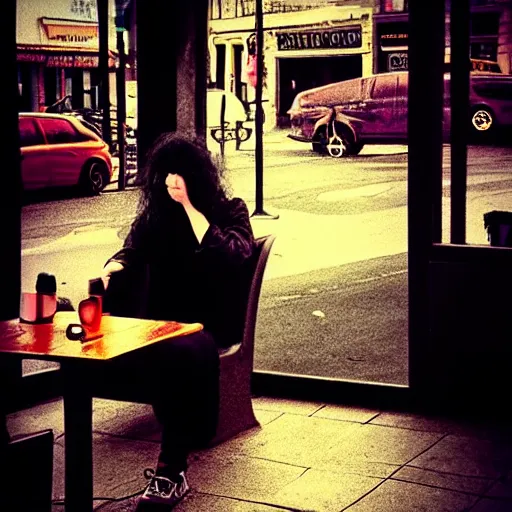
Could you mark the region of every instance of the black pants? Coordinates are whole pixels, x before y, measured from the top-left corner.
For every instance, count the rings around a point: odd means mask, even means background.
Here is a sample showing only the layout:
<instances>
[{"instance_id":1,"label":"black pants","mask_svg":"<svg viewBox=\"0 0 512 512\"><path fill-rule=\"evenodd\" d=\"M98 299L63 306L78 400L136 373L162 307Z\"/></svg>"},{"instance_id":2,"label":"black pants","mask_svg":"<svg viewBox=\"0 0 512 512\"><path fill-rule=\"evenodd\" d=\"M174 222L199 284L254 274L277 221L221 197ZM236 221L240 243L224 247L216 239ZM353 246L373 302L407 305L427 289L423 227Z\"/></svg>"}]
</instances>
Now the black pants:
<instances>
[{"instance_id":1,"label":"black pants","mask_svg":"<svg viewBox=\"0 0 512 512\"><path fill-rule=\"evenodd\" d=\"M174 338L147 347L134 353L122 356L100 367L99 374L95 375L96 380L103 379L111 382L99 383L108 387L110 383L125 390L131 386L143 386L144 395L149 397L156 416L162 427L162 437L160 461L166 463L173 472L179 472L187 469L187 457L192 449L204 446L215 434L218 416L219 396L219 359L217 346L211 334L205 331Z\"/></svg>"}]
</instances>

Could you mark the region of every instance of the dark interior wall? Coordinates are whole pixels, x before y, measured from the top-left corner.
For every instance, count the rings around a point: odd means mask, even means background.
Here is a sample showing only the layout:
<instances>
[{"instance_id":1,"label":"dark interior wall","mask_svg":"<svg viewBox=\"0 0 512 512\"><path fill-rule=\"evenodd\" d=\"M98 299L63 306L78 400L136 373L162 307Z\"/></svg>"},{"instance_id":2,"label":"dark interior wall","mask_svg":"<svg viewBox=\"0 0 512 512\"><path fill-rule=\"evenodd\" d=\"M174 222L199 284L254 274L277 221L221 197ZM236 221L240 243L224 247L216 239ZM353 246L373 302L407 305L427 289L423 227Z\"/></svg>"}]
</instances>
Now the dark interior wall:
<instances>
[{"instance_id":1,"label":"dark interior wall","mask_svg":"<svg viewBox=\"0 0 512 512\"><path fill-rule=\"evenodd\" d=\"M510 291L512 287L512 250L503 249L502 258L489 258L491 249L487 249L488 254L466 261L460 261L462 257L455 257L453 261L435 261L430 264L429 280L430 284L430 330L429 343L425 352L425 363L430 370L430 399L448 405L453 410L457 408L475 412L494 407L489 397L495 394L508 397L512 387L510 376L510 365L512 360ZM499 413L501 408L497 407L487 413Z\"/></svg>"}]
</instances>

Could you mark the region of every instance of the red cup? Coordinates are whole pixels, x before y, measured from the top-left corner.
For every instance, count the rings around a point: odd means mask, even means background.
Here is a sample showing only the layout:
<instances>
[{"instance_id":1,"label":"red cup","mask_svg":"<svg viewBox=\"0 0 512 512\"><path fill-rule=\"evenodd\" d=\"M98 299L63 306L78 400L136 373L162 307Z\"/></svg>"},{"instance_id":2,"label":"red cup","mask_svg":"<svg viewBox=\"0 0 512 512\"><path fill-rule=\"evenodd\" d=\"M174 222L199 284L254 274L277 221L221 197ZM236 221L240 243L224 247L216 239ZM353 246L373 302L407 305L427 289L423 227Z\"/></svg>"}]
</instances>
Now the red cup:
<instances>
[{"instance_id":1,"label":"red cup","mask_svg":"<svg viewBox=\"0 0 512 512\"><path fill-rule=\"evenodd\" d=\"M91 296L79 302L78 308L78 312L81 323L87 333L95 333L100 329L102 316L102 298L97 296Z\"/></svg>"},{"instance_id":2,"label":"red cup","mask_svg":"<svg viewBox=\"0 0 512 512\"><path fill-rule=\"evenodd\" d=\"M21 296L20 315L20 321L27 323L51 323L55 314L57 305L57 300L56 295L50 295L33 292L22 292Z\"/></svg>"}]
</instances>

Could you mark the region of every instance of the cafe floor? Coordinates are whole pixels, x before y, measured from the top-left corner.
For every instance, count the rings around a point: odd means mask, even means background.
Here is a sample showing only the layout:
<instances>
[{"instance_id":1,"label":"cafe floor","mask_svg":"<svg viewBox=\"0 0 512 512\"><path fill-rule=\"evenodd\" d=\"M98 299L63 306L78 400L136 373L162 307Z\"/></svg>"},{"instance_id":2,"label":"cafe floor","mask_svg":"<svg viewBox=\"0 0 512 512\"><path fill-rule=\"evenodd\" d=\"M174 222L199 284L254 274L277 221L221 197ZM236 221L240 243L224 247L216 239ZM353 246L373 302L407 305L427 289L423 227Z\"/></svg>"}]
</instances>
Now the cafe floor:
<instances>
[{"instance_id":1,"label":"cafe floor","mask_svg":"<svg viewBox=\"0 0 512 512\"><path fill-rule=\"evenodd\" d=\"M253 400L259 426L209 450L195 453L191 456L188 477L192 490L174 510L178 512L268 512L277 510L374 512L445 511L512 512L512 432L509 425L494 425L489 421L472 422L317 403L258 397ZM145 486L144 469L153 467L158 453L159 428L153 417L151 408L145 405L94 399L94 480L95 510L128 512L135 510L138 497ZM8 425L11 436L52 428L55 436L54 452L53 511L63 511L64 476L63 471L64 434L62 400L55 400L8 416Z\"/></svg>"}]
</instances>

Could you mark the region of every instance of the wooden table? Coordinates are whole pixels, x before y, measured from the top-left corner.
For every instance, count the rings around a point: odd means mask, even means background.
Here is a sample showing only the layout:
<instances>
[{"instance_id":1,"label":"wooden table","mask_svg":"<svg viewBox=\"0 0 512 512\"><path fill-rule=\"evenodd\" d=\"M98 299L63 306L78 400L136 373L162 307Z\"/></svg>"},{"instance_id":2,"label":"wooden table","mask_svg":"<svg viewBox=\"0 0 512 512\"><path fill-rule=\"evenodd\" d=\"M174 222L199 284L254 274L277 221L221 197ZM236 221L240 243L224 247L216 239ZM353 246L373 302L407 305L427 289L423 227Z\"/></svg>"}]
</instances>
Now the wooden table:
<instances>
[{"instance_id":1,"label":"wooden table","mask_svg":"<svg viewBox=\"0 0 512 512\"><path fill-rule=\"evenodd\" d=\"M203 326L198 323L186 324L176 322L158 321L108 316L103 316L98 338L88 342L73 341L66 338L66 328L71 323L80 323L77 312L60 312L55 315L53 323L36 325L20 323L18 319L0 322L0 353L22 358L56 361L60 363L63 382L65 445L65 511L70 512L91 512L93 508L92 424L92 395L88 388L88 380L94 378L92 372L93 366L166 339L189 334L202 330Z\"/></svg>"}]
</instances>

